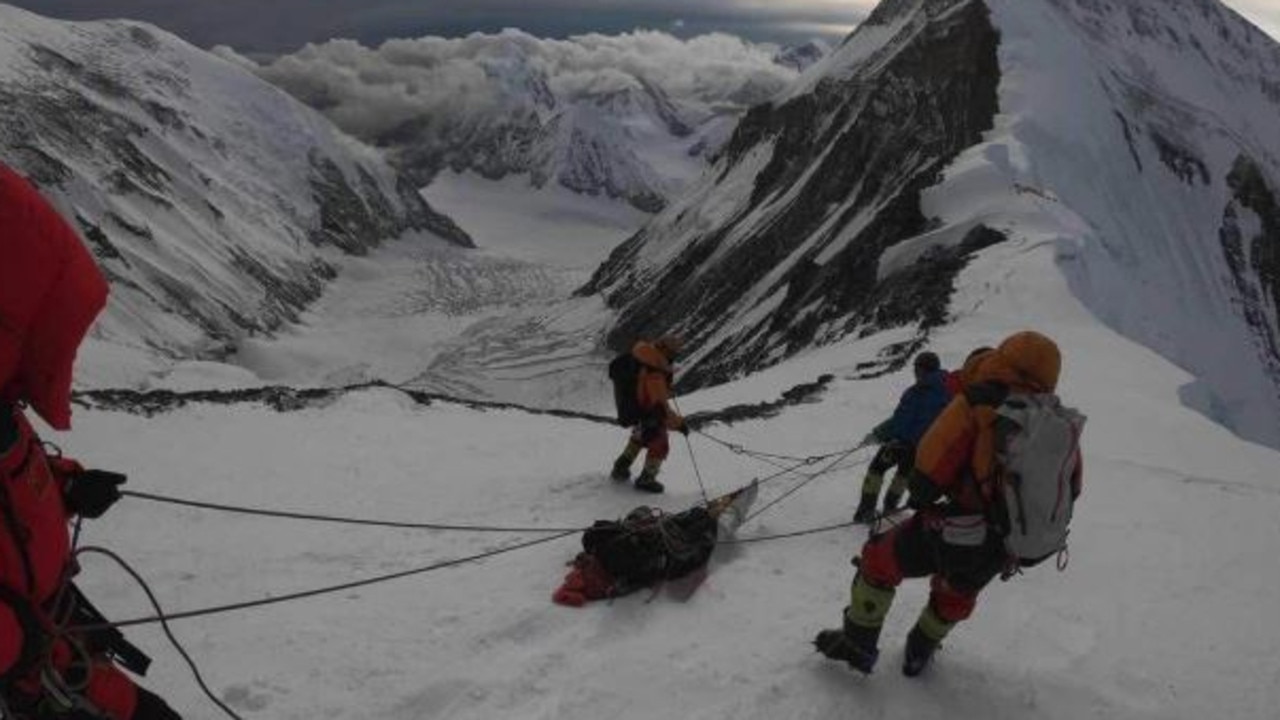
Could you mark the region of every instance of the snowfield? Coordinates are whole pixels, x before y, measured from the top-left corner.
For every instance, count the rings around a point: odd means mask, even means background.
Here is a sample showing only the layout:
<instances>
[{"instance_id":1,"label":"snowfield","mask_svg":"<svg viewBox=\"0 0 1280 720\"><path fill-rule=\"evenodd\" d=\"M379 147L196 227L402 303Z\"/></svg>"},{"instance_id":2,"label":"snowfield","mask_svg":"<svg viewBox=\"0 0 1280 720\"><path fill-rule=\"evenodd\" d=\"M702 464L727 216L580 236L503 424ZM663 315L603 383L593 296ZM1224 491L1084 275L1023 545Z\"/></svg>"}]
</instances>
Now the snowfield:
<instances>
[{"instance_id":1,"label":"snowfield","mask_svg":"<svg viewBox=\"0 0 1280 720\"><path fill-rule=\"evenodd\" d=\"M532 189L528 179L522 176L510 176L501 180L488 180L474 174L445 171L436 177L422 194L435 206L445 208L464 226L480 248L527 261L577 271L570 279L575 286L581 284L615 247L647 222L651 216L619 200L581 195L558 185Z\"/></svg>"},{"instance_id":2,"label":"snowfield","mask_svg":"<svg viewBox=\"0 0 1280 720\"><path fill-rule=\"evenodd\" d=\"M954 366L972 348L1030 324L1057 337L1065 353L1063 396L1086 412L1086 486L1074 527L1070 568L1062 575L1046 567L986 590L974 618L952 635L929 676L912 682L898 674L901 641L926 597L926 583L906 583L885 629L881 670L867 679L816 656L808 642L819 629L837 623L864 531L848 529L796 539L720 548L706 583L685 603L662 591L569 610L549 601L579 543L566 539L475 564L328 597L184 622L176 626L218 693L246 717L281 718L908 718L955 717L1258 718L1271 716L1280 697L1280 626L1270 619L1280 595L1272 570L1280 539L1276 453L1240 440L1182 405L1177 395L1190 376L1104 327L1073 299L1056 265L1056 244L1030 241L995 246L964 271L955 304L959 321L933 338L945 364ZM700 498L687 452L679 441L666 472L667 496L642 496L605 478L624 434L610 425L440 404L420 408L395 391L377 389L288 414L253 406L191 406L153 419L96 411L77 413L75 432L59 440L74 457L131 474L130 488L223 502L402 520L559 527L619 516L640 503L681 510ZM171 611L286 593L466 556L524 538L335 527L169 508L130 498L86 530L84 542L113 547L138 565ZM775 396L776 391L832 371L838 378L822 401L793 408L773 419L707 429L714 435L756 449L803 456L845 449L891 409L906 375L852 380L890 337L876 336L805 354L758 376L683 400L686 412ZM740 531L743 537L841 523L851 514L863 465L855 464L815 482ZM158 631L148 628L129 633L158 658L151 682L191 718L216 717ZM94 558L81 580L111 617L148 615L142 596L122 574ZM773 471L693 436L699 467L712 492L728 490ZM798 481L780 478L762 489L761 505Z\"/></svg>"},{"instance_id":3,"label":"snowfield","mask_svg":"<svg viewBox=\"0 0 1280 720\"><path fill-rule=\"evenodd\" d=\"M476 241L478 249L460 249L426 235L410 236L371 252L367 257L343 259L339 276L325 294L304 313L300 322L277 333L244 339L229 362L256 380L248 385L331 386L382 380L448 394L598 411L605 392L599 341L611 317L597 298L571 299L571 294L612 249L642 225L648 216L620 201L585 197L559 187L532 191L517 177L492 182L470 174L444 174L423 192L431 202L454 214ZM176 371L150 374L149 386L180 389L225 387L226 378L207 364L178 363ZM100 378L88 362L85 374Z\"/></svg>"}]
</instances>

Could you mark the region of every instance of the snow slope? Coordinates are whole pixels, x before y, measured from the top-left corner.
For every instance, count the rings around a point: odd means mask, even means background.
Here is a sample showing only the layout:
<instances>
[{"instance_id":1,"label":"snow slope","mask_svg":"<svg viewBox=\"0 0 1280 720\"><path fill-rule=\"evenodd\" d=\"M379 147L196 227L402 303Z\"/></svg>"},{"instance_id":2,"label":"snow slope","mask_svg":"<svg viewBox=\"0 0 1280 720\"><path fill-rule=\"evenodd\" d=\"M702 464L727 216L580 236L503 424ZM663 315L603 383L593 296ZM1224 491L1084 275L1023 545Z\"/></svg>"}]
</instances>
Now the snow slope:
<instances>
[{"instance_id":1,"label":"snow slope","mask_svg":"<svg viewBox=\"0 0 1280 720\"><path fill-rule=\"evenodd\" d=\"M586 197L560 186L548 186L539 190L531 188L527 177L513 176L494 181L474 174L448 171L440 174L423 192L428 201L457 220L469 233L479 248L496 251L506 256L548 266L578 271L575 286L586 280L585 274L595 269L615 247L641 227L650 216L622 201Z\"/></svg>"},{"instance_id":2,"label":"snow slope","mask_svg":"<svg viewBox=\"0 0 1280 720\"><path fill-rule=\"evenodd\" d=\"M296 322L269 336L245 338L229 358L250 381L237 380L232 384L342 385L372 380L408 383L418 388L468 396L598 410L602 380L599 344L608 316L596 299L570 300L570 296L608 252L643 223L647 215L623 202L588 198L559 187L532 191L520 177L497 181L446 172L423 192L430 202L464 225L478 248L464 250L410 238L337 264L338 276ZM184 365L166 372L151 372L148 386L173 388L216 387L228 380L220 374ZM555 375L564 378L558 386L547 379Z\"/></svg>"},{"instance_id":3,"label":"snow slope","mask_svg":"<svg viewBox=\"0 0 1280 720\"><path fill-rule=\"evenodd\" d=\"M155 358L217 357L244 334L273 331L320 295L342 254L360 254L410 230L435 233L457 244L467 244L465 233L434 211L371 149L342 134L327 120L245 70L148 25L121 21L73 23L50 20L0 4L0 159L34 180L81 232L113 284L112 305L94 333L98 351L145 363Z\"/></svg>"},{"instance_id":4,"label":"snow slope","mask_svg":"<svg viewBox=\"0 0 1280 720\"><path fill-rule=\"evenodd\" d=\"M1240 197L1240 168L1254 167L1273 205L1280 194L1280 45L1218 2L1175 3L1147 0L1121 3L990 3L1003 34L1002 65L1005 69L1000 129L979 152L1016 187L1034 188L1076 212L1082 221L1080 253L1067 270L1078 295L1107 323L1177 362L1197 378L1184 389L1185 401L1251 439L1280 445L1280 356L1276 349L1276 289L1267 279L1276 269L1269 256L1280 236L1263 226L1280 218L1261 219ZM1233 266L1230 232L1242 217L1238 252L1250 258Z\"/></svg>"},{"instance_id":5,"label":"snow slope","mask_svg":"<svg viewBox=\"0 0 1280 720\"><path fill-rule=\"evenodd\" d=\"M571 538L477 564L294 604L184 622L177 629L217 691L246 717L475 718L938 718L1268 718L1280 697L1280 627L1270 621L1280 590L1267 570L1280 546L1280 487L1273 476L1277 453L1242 441L1180 404L1187 373L1105 327L1077 301L1057 267L1059 244L1031 235L990 249L961 273L954 306L959 321L935 334L931 345L953 366L972 348L1030 324L1050 330L1065 350L1062 394L1091 418L1085 436L1086 488L1074 526L1071 567L1063 575L1045 567L985 592L975 617L952 635L930 676L911 682L896 672L902 639L926 596L925 583L907 583L887 623L881 671L866 679L816 656L808 641L838 619L862 531L847 530L795 539L720 549L707 582L684 603L665 591L569 610L549 600L578 544ZM446 404L418 407L394 391L378 390L286 414L259 407L195 405L154 418L82 410L63 447L93 464L128 471L132 488L225 502L404 520L564 526L618 516L641 502L682 509L700 497L686 451L678 446L665 474L669 495L643 497L606 479L605 470L623 439L618 428L507 411L483 412ZM85 542L107 544L137 564L172 611L269 595L404 569L500 547L501 537L304 525L168 508L128 499L86 530ZM831 371L838 379L821 402L794 407L775 418L707 430L756 449L804 456L844 449L891 410L906 374L859 381L862 364L875 361L892 332L809 351L750 378L686 398L685 411L771 397L780 389ZM849 517L866 452L840 472L817 481L742 529L742 536L811 528ZM139 628L129 634L158 657L151 682L191 718L214 717L157 631ZM713 493L773 471L694 436L698 465ZM141 596L121 574L90 559L82 582L115 618L147 614ZM795 483L781 479L764 487L762 504Z\"/></svg>"},{"instance_id":6,"label":"snow slope","mask_svg":"<svg viewBox=\"0 0 1280 720\"><path fill-rule=\"evenodd\" d=\"M562 299L571 286L563 270L494 254L443 247L437 243L399 241L366 257L348 260L329 290L293 324L270 337L246 338L228 361L253 372L261 383L332 386L378 380L403 383L420 377L444 354L454 349L472 326L502 321L528 308L545 308Z\"/></svg>"}]
</instances>

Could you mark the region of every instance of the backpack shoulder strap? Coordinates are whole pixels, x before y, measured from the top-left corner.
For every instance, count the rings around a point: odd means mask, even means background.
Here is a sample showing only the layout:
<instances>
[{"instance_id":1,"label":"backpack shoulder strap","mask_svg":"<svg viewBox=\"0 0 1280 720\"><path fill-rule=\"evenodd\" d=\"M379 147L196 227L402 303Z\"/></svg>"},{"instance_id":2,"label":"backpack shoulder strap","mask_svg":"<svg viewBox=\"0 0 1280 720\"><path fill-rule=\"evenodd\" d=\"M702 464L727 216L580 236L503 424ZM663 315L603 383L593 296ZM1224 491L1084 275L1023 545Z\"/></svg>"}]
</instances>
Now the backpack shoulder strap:
<instances>
[{"instance_id":1,"label":"backpack shoulder strap","mask_svg":"<svg viewBox=\"0 0 1280 720\"><path fill-rule=\"evenodd\" d=\"M965 398L972 407L998 407L1004 403L1011 393L1007 385L997 381L986 381L984 382L971 384L964 389Z\"/></svg>"}]
</instances>

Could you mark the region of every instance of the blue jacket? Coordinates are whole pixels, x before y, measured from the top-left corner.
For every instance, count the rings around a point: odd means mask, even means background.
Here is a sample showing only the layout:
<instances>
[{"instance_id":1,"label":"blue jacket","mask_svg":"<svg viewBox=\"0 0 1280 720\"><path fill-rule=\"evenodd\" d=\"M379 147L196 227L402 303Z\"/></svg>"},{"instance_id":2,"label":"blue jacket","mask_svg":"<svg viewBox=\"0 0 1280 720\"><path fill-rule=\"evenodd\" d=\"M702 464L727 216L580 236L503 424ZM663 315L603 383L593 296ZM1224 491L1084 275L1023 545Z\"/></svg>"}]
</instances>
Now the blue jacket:
<instances>
[{"instance_id":1,"label":"blue jacket","mask_svg":"<svg viewBox=\"0 0 1280 720\"><path fill-rule=\"evenodd\" d=\"M876 435L887 441L896 441L916 445L934 421L950 402L951 396L945 385L946 373L940 370L928 374L920 381L904 391L893 416L876 430Z\"/></svg>"}]
</instances>

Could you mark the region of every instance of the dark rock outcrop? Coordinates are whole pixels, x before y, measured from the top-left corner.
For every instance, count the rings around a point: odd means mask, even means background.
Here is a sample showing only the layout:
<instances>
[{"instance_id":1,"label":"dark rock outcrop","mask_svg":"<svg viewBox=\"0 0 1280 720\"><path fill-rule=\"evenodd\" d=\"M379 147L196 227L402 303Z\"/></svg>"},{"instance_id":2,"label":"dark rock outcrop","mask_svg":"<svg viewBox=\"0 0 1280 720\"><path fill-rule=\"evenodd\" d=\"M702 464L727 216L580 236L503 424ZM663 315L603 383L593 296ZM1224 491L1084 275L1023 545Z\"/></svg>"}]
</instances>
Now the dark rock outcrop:
<instances>
[{"instance_id":1,"label":"dark rock outcrop","mask_svg":"<svg viewBox=\"0 0 1280 720\"><path fill-rule=\"evenodd\" d=\"M716 226L689 236L666 266L639 271L649 247L671 230L660 223L649 227L620 247L579 293L601 293L621 318L607 339L612 347L624 347L637 337L678 330L691 340L697 362L685 370L683 390L728 380L777 361L797 351L865 329L917 324L923 329L944 322L953 279L971 253L1001 239L998 233L978 227L956 247L932 254L887 277L880 277L880 259L887 249L935 228L921 210L920 192L939 181L941 170L993 126L1000 75L997 53L999 38L985 5L977 0L895 0L882 3L867 23L885 25L914 12L914 18L898 36L848 74L823 77L810 92L781 103L754 107L740 124L717 167L722 181L751 155L771 146L769 160L756 175L746 210ZM774 304L754 318L743 304L747 297ZM733 250L718 252L728 242Z\"/></svg>"},{"instance_id":2,"label":"dark rock outcrop","mask_svg":"<svg viewBox=\"0 0 1280 720\"><path fill-rule=\"evenodd\" d=\"M524 405L479 400L423 391L379 381L338 387L298 389L284 386L272 386L232 390L191 391L108 389L75 392L73 402L80 407L152 417L193 405L227 405L260 404L279 412L289 412L324 405L351 393L377 389L390 389L403 393L419 405L428 406L438 402L461 405L476 410L510 410L617 426L615 418L576 411L530 407ZM697 429L718 423L729 424L777 416L788 407L817 401L835 378L831 375L823 375L813 382L799 385L787 390L777 400L734 405L722 409L696 413L687 417L690 427Z\"/></svg>"},{"instance_id":3,"label":"dark rock outcrop","mask_svg":"<svg viewBox=\"0 0 1280 720\"><path fill-rule=\"evenodd\" d=\"M1226 180L1234 196L1225 210L1220 239L1245 319L1254 332L1255 342L1272 377L1280 383L1280 312L1280 198L1257 163L1245 156L1239 156ZM1241 222L1243 211L1251 212L1260 223L1251 237L1248 233L1251 226Z\"/></svg>"}]
</instances>

